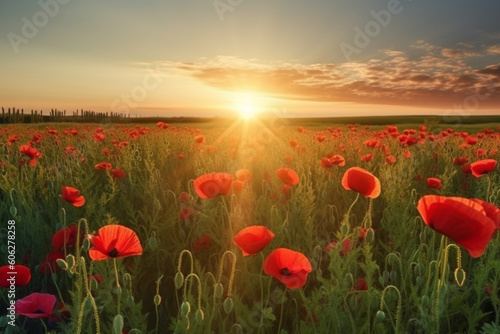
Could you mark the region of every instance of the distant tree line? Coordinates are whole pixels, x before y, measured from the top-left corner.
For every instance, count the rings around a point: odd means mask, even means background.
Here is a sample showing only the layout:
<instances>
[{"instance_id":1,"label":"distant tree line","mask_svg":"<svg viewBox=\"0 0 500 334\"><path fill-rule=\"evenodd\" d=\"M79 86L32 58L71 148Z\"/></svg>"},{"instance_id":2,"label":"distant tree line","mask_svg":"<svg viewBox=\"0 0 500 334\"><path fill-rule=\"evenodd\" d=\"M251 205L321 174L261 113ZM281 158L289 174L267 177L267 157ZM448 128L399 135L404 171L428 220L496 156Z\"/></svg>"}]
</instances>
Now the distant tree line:
<instances>
[{"instance_id":1,"label":"distant tree line","mask_svg":"<svg viewBox=\"0 0 500 334\"><path fill-rule=\"evenodd\" d=\"M0 124L25 123L59 122L74 122L89 123L112 122L121 123L128 122L130 118L130 115L125 115L112 112L97 112L83 109L69 112L55 109L51 109L49 113L45 114L42 110L33 110L25 113L24 109L9 108L5 109L3 106L0 120Z\"/></svg>"}]
</instances>

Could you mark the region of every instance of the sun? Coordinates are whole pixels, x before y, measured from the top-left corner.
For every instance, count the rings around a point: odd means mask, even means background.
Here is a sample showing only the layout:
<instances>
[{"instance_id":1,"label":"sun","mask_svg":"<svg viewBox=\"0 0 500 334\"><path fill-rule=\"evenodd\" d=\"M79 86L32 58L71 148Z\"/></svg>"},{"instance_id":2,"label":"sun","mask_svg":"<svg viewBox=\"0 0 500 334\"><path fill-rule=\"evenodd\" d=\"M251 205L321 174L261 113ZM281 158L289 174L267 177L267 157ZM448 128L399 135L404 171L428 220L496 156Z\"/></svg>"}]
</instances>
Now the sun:
<instances>
[{"instance_id":1,"label":"sun","mask_svg":"<svg viewBox=\"0 0 500 334\"><path fill-rule=\"evenodd\" d=\"M257 114L257 110L256 106L248 103L244 103L238 107L238 111L240 115L243 119L250 119L255 118L256 114Z\"/></svg>"},{"instance_id":2,"label":"sun","mask_svg":"<svg viewBox=\"0 0 500 334\"><path fill-rule=\"evenodd\" d=\"M262 110L257 97L251 94L238 94L235 98L234 108L242 119L248 120L257 118L258 113Z\"/></svg>"}]
</instances>

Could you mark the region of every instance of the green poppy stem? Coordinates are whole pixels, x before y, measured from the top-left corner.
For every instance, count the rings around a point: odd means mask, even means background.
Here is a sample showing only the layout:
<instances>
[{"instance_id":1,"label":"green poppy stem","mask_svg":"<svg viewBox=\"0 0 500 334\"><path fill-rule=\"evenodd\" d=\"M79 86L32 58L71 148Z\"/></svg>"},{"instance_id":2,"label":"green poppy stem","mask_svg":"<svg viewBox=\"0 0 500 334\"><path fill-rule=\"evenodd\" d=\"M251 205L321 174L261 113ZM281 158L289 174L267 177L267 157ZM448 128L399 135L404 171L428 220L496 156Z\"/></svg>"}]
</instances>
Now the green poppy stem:
<instances>
[{"instance_id":1,"label":"green poppy stem","mask_svg":"<svg viewBox=\"0 0 500 334\"><path fill-rule=\"evenodd\" d=\"M280 318L279 322L278 329L277 333L280 333L282 322L283 317L283 313L285 297L287 290L286 286L282 298L280 314Z\"/></svg>"},{"instance_id":2,"label":"green poppy stem","mask_svg":"<svg viewBox=\"0 0 500 334\"><path fill-rule=\"evenodd\" d=\"M350 212L351 212L354 206L358 200L360 196L360 193L357 193L355 200L354 200L346 213L344 217L344 223L347 223L349 225Z\"/></svg>"},{"instance_id":3,"label":"green poppy stem","mask_svg":"<svg viewBox=\"0 0 500 334\"><path fill-rule=\"evenodd\" d=\"M121 295L121 287L119 281L118 269L117 264L116 258L113 258L114 268L116 280L117 290L117 315L121 314L120 313Z\"/></svg>"}]
</instances>

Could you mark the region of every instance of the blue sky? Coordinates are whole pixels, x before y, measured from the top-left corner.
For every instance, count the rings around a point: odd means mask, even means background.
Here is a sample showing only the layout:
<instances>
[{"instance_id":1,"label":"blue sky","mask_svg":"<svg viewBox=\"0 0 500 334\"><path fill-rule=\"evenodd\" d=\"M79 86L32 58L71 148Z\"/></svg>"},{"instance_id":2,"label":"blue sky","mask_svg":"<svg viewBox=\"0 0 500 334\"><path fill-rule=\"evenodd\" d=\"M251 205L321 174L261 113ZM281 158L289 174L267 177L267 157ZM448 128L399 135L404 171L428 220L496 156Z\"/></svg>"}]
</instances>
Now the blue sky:
<instances>
[{"instance_id":1,"label":"blue sky","mask_svg":"<svg viewBox=\"0 0 500 334\"><path fill-rule=\"evenodd\" d=\"M387 1L335 0L158 0L154 1L112 0L42 0L2 2L0 6L0 74L0 106L30 109L85 109L147 115L226 116L246 108L264 112L279 112L288 116L331 116L387 114L500 114L500 2L495 0L474 1L456 0L391 0Z\"/></svg>"}]
</instances>

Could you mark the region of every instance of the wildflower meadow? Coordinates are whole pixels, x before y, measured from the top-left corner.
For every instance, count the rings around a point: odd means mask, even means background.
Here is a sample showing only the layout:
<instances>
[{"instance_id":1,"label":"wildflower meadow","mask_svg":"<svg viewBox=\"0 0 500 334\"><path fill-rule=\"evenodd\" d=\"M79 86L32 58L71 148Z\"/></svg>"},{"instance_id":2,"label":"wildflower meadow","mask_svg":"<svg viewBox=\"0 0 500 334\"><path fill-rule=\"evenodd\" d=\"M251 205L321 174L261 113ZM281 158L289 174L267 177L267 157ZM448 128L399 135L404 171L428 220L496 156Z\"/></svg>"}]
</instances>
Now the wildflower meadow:
<instances>
[{"instance_id":1,"label":"wildflower meadow","mask_svg":"<svg viewBox=\"0 0 500 334\"><path fill-rule=\"evenodd\" d=\"M218 333L500 333L500 175L498 167L500 136L499 124L448 126L439 123L376 125L314 123L308 125L238 120L226 127L203 124L99 124L59 123L3 125L0 129L0 333L101 333L105 334Z\"/></svg>"}]
</instances>

